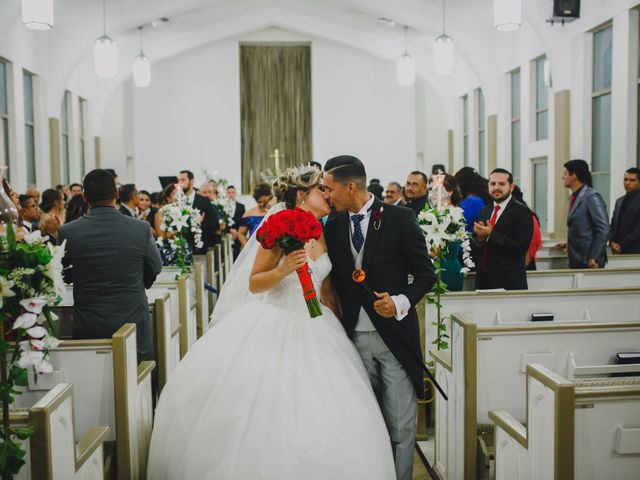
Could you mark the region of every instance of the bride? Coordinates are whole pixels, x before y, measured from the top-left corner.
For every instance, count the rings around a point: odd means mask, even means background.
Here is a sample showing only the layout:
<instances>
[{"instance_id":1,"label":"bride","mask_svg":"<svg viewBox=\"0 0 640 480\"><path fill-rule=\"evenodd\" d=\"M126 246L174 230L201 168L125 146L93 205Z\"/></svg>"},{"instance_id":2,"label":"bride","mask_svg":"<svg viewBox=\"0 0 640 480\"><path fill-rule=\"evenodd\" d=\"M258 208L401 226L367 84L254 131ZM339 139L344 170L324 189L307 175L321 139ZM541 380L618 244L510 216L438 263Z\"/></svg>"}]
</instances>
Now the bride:
<instances>
[{"instance_id":1,"label":"bride","mask_svg":"<svg viewBox=\"0 0 640 480\"><path fill-rule=\"evenodd\" d=\"M266 250L261 248L253 236L231 271L213 315L215 323L181 361L162 392L156 413L149 456L148 475L149 479L290 480L391 480L396 478L389 435L361 359L336 316L338 303L329 280L331 265L324 241L310 242L303 249L284 257L280 249ZM279 203L269 213L286 208L302 208L321 218L330 212L324 197L320 171L311 166L289 170L274 181L273 191ZM308 261L315 287L323 302L323 316L310 319L295 270Z\"/></svg>"}]
</instances>

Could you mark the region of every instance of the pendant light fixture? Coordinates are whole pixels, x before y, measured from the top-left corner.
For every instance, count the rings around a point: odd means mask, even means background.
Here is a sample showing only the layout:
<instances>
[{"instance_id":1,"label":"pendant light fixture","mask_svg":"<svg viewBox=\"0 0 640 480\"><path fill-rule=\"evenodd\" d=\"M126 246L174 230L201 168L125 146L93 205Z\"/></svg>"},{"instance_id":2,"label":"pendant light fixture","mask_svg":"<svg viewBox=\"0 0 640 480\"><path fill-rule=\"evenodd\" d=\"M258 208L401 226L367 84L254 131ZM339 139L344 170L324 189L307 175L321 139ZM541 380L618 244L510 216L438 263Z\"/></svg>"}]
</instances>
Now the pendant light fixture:
<instances>
[{"instance_id":1,"label":"pendant light fixture","mask_svg":"<svg viewBox=\"0 0 640 480\"><path fill-rule=\"evenodd\" d=\"M446 35L445 30L446 13L445 0L442 0L442 34L436 39L434 49L434 67L438 75L445 76L452 75L454 69L455 59L455 48L453 40L450 36Z\"/></svg>"},{"instance_id":2,"label":"pendant light fixture","mask_svg":"<svg viewBox=\"0 0 640 480\"><path fill-rule=\"evenodd\" d=\"M112 77L118 74L118 56L117 47L115 41L108 36L106 32L106 0L103 0L103 35L95 40L94 45L94 68L97 75L104 78Z\"/></svg>"},{"instance_id":3,"label":"pendant light fixture","mask_svg":"<svg viewBox=\"0 0 640 480\"><path fill-rule=\"evenodd\" d=\"M151 77L151 65L149 57L146 56L143 51L143 26L139 26L138 29L140 33L140 51L133 61L133 76L134 82L137 87L147 87L150 85Z\"/></svg>"},{"instance_id":4,"label":"pendant light fixture","mask_svg":"<svg viewBox=\"0 0 640 480\"><path fill-rule=\"evenodd\" d=\"M54 9L53 0L22 0L21 4L22 8L22 22L28 29L43 31L53 28L54 22Z\"/></svg>"},{"instance_id":5,"label":"pendant light fixture","mask_svg":"<svg viewBox=\"0 0 640 480\"><path fill-rule=\"evenodd\" d=\"M495 28L499 31L512 31L520 28L522 21L522 0L493 0L493 16Z\"/></svg>"},{"instance_id":6,"label":"pendant light fixture","mask_svg":"<svg viewBox=\"0 0 640 480\"><path fill-rule=\"evenodd\" d=\"M408 53L407 44L407 35L408 27L404 25L404 53L397 61L397 80L400 86L412 86L415 81L415 59Z\"/></svg>"}]
</instances>

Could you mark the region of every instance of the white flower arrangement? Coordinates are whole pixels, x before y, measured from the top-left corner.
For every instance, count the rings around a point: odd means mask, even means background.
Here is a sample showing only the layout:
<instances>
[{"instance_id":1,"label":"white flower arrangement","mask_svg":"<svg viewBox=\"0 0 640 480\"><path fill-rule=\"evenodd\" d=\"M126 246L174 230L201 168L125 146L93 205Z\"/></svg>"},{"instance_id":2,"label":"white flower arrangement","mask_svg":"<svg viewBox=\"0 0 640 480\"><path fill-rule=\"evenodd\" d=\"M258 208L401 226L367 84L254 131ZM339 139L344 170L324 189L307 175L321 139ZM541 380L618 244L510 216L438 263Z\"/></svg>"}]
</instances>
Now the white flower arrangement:
<instances>
[{"instance_id":1,"label":"white flower arrangement","mask_svg":"<svg viewBox=\"0 0 640 480\"><path fill-rule=\"evenodd\" d=\"M463 211L460 207L450 206L446 206L440 210L436 208L425 209L418 214L418 222L425 235L427 246L430 253L446 251L451 243L459 241L463 252L463 267L460 272L467 273L474 265L471 256L470 234L466 230L466 224Z\"/></svg>"},{"instance_id":2,"label":"white flower arrangement","mask_svg":"<svg viewBox=\"0 0 640 480\"><path fill-rule=\"evenodd\" d=\"M201 222L200 218L201 214L199 210L189 205L179 205L177 202L163 206L160 212L162 216L161 230L176 236L182 236L190 232L194 234L195 248L202 248L203 244L202 239ZM174 236L170 241L173 249L176 242ZM162 239L159 239L159 243L162 243Z\"/></svg>"}]
</instances>

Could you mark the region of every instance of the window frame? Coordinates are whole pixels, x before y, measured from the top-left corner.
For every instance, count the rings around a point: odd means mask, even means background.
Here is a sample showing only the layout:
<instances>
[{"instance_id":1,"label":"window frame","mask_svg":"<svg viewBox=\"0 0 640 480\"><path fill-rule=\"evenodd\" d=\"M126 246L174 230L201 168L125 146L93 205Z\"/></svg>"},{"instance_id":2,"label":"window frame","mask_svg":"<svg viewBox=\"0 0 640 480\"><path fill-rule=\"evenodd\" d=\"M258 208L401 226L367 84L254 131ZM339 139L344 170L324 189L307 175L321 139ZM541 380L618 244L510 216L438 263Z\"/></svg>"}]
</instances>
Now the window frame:
<instances>
[{"instance_id":1,"label":"window frame","mask_svg":"<svg viewBox=\"0 0 640 480\"><path fill-rule=\"evenodd\" d=\"M462 101L463 117L463 166L469 166L469 101L468 94L466 94L461 97Z\"/></svg>"},{"instance_id":2,"label":"window frame","mask_svg":"<svg viewBox=\"0 0 640 480\"><path fill-rule=\"evenodd\" d=\"M477 115L476 122L477 120L478 146L478 171L480 175L487 177L486 132L486 120L484 94L481 87L479 87L474 90L477 108Z\"/></svg>"},{"instance_id":3,"label":"window frame","mask_svg":"<svg viewBox=\"0 0 640 480\"><path fill-rule=\"evenodd\" d=\"M4 91L0 93L3 97L4 95L6 111L0 111L0 129L2 129L2 136L4 140L3 144L4 148L2 154L2 161L0 161L0 166L8 168L5 172L5 177L7 181L11 181L10 176L10 163L11 156L9 132L10 119L9 110L9 102L10 98L9 91L9 69L10 62L0 56L0 63L2 63L4 72Z\"/></svg>"},{"instance_id":4,"label":"window frame","mask_svg":"<svg viewBox=\"0 0 640 480\"><path fill-rule=\"evenodd\" d=\"M26 176L27 184L37 184L37 165L36 142L36 129L35 100L36 94L35 90L36 78L35 74L26 69L22 69L23 87L23 99L24 117L25 139L25 148ZM28 120L27 99L27 95L24 87L26 78L29 78L30 86L30 96L31 116L32 120ZM28 143L31 138L32 142L31 149L33 153L33 158L28 158L29 147ZM33 132L30 138L27 133L30 129ZM31 167L34 172L29 172Z\"/></svg>"},{"instance_id":5,"label":"window frame","mask_svg":"<svg viewBox=\"0 0 640 480\"><path fill-rule=\"evenodd\" d=\"M511 141L511 149L510 153L511 165L511 171L514 179L514 183L519 185L522 177L522 91L522 75L521 68L519 67L509 72L510 108L509 117L510 115L510 128L509 133ZM515 97L513 88L514 82L513 76L517 74L518 75L519 93L517 97L518 107L518 115L514 117L514 110L513 106ZM518 140L519 150L520 156L516 159L514 156L514 139L513 130L516 123L518 124L519 137ZM515 168L517 164L517 169Z\"/></svg>"},{"instance_id":6,"label":"window frame","mask_svg":"<svg viewBox=\"0 0 640 480\"><path fill-rule=\"evenodd\" d=\"M534 112L535 134L536 141L548 140L549 136L549 87L544 82L544 64L547 60L546 55L544 54L532 60L535 66L535 79ZM546 108L538 108L540 98L539 95L539 84L540 74L539 69L542 69L542 80L546 97ZM547 126L544 138L540 135L538 119L543 113L546 113L547 119Z\"/></svg>"}]
</instances>

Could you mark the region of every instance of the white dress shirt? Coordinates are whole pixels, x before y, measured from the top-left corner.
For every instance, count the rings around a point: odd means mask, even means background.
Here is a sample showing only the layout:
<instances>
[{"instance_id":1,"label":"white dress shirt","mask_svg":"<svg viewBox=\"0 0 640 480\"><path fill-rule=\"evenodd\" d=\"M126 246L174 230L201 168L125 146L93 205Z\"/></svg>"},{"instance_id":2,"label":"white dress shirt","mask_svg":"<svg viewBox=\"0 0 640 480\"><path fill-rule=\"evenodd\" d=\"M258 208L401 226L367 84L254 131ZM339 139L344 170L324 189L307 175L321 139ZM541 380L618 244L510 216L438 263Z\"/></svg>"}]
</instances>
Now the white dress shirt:
<instances>
[{"instance_id":1,"label":"white dress shirt","mask_svg":"<svg viewBox=\"0 0 640 480\"><path fill-rule=\"evenodd\" d=\"M403 293L399 295L392 295L391 298L394 303L396 309L395 318L399 321L406 317L411 307L410 301L408 299ZM357 214L364 215L360 223L363 236L365 243L362 248L365 248L367 231L370 219L371 209L374 202L374 198L372 194L369 194L369 199ZM352 241L353 223L351 219L356 213L349 211L349 223L350 241Z\"/></svg>"}]
</instances>

